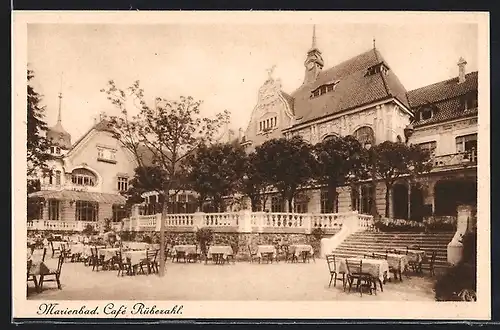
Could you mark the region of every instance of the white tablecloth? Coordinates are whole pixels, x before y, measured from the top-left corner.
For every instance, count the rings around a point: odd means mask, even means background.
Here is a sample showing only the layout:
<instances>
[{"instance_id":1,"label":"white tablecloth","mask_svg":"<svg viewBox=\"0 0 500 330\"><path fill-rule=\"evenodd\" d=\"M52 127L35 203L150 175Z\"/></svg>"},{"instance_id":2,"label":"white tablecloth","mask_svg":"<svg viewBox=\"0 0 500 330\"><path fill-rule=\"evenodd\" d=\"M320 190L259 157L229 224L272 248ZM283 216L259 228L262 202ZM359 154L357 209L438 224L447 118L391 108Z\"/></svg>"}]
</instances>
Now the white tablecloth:
<instances>
[{"instance_id":1,"label":"white tablecloth","mask_svg":"<svg viewBox=\"0 0 500 330\"><path fill-rule=\"evenodd\" d=\"M104 261L107 261L116 256L116 252L119 251L119 248L105 248L101 249L98 249L98 253L99 257L102 256L104 256Z\"/></svg>"},{"instance_id":2,"label":"white tablecloth","mask_svg":"<svg viewBox=\"0 0 500 330\"><path fill-rule=\"evenodd\" d=\"M132 265L136 265L140 263L143 260L147 258L147 250L129 250L131 251L126 251L122 252L122 258L130 258L131 264Z\"/></svg>"},{"instance_id":3,"label":"white tablecloth","mask_svg":"<svg viewBox=\"0 0 500 330\"><path fill-rule=\"evenodd\" d=\"M85 249L85 245L83 244L71 244L69 247L71 251L72 254L84 254ZM89 253L90 255L90 250Z\"/></svg>"},{"instance_id":4,"label":"white tablecloth","mask_svg":"<svg viewBox=\"0 0 500 330\"><path fill-rule=\"evenodd\" d=\"M390 267L396 270L400 271L404 271L406 267L408 264L408 256L403 254L398 254L388 253L387 256L387 261Z\"/></svg>"},{"instance_id":5,"label":"white tablecloth","mask_svg":"<svg viewBox=\"0 0 500 330\"><path fill-rule=\"evenodd\" d=\"M383 282L385 278L388 279L390 278L389 267L387 260L379 259L351 258L347 258L350 264L353 263L359 263L362 259L362 272L367 273ZM347 275L347 270L346 259L342 258L343 259L336 260L338 268L338 272L346 272Z\"/></svg>"},{"instance_id":6,"label":"white tablecloth","mask_svg":"<svg viewBox=\"0 0 500 330\"><path fill-rule=\"evenodd\" d=\"M196 245L175 245L173 248L174 253L180 252L184 252L186 255L191 254L196 254L197 250L197 249Z\"/></svg>"},{"instance_id":7,"label":"white tablecloth","mask_svg":"<svg viewBox=\"0 0 500 330\"><path fill-rule=\"evenodd\" d=\"M314 251L311 245L302 245L294 244L296 245L291 245L289 249L289 252L297 257L300 257L302 252L304 251L308 251L312 257L313 253L314 255Z\"/></svg>"},{"instance_id":8,"label":"white tablecloth","mask_svg":"<svg viewBox=\"0 0 500 330\"><path fill-rule=\"evenodd\" d=\"M52 245L55 250L59 249L62 250L62 245L66 246L64 247L69 247L69 243L64 241L52 241ZM49 245L50 247L50 242Z\"/></svg>"},{"instance_id":9,"label":"white tablecloth","mask_svg":"<svg viewBox=\"0 0 500 330\"><path fill-rule=\"evenodd\" d=\"M226 258L230 255L233 255L233 251L231 247L229 246L210 246L208 251L207 254L207 258L209 258L210 259L212 254L222 254L223 259L228 259Z\"/></svg>"},{"instance_id":10,"label":"white tablecloth","mask_svg":"<svg viewBox=\"0 0 500 330\"><path fill-rule=\"evenodd\" d=\"M133 250L143 250L151 248L149 243L141 242L123 242L123 247Z\"/></svg>"},{"instance_id":11,"label":"white tablecloth","mask_svg":"<svg viewBox=\"0 0 500 330\"><path fill-rule=\"evenodd\" d=\"M259 245L257 248L257 257L262 258L262 254L271 253L272 253L273 258L276 258L276 249L274 246L270 245Z\"/></svg>"},{"instance_id":12,"label":"white tablecloth","mask_svg":"<svg viewBox=\"0 0 500 330\"><path fill-rule=\"evenodd\" d=\"M426 252L424 250L412 249L398 249L395 251L397 251L403 254L406 254L408 258L408 261L420 263L426 256Z\"/></svg>"}]
</instances>

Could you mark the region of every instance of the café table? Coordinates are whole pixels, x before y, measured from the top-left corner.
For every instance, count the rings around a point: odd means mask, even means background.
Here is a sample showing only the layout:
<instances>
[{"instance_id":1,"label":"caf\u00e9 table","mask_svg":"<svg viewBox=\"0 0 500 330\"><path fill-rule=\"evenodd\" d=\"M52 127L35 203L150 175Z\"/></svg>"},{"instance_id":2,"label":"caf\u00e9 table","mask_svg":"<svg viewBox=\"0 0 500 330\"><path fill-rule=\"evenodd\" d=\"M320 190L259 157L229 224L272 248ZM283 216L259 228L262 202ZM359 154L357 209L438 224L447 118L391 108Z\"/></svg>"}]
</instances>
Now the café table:
<instances>
[{"instance_id":1,"label":"caf\u00e9 table","mask_svg":"<svg viewBox=\"0 0 500 330\"><path fill-rule=\"evenodd\" d=\"M173 253L173 257L172 261L175 259L178 263L180 258L183 258L185 261L188 256L192 256L197 254L197 246L195 245L176 245L172 247Z\"/></svg>"},{"instance_id":2,"label":"caf\u00e9 table","mask_svg":"<svg viewBox=\"0 0 500 330\"><path fill-rule=\"evenodd\" d=\"M117 248L100 248L102 249L98 249L98 254L100 258L102 256L104 260L104 262L106 262L110 260L114 257L116 256L116 252L117 252L121 249Z\"/></svg>"},{"instance_id":3,"label":"caf\u00e9 table","mask_svg":"<svg viewBox=\"0 0 500 330\"><path fill-rule=\"evenodd\" d=\"M276 247L272 245L258 245L257 248L256 255L259 259L259 263L264 258L271 262L271 264L274 258L277 262L277 254Z\"/></svg>"},{"instance_id":4,"label":"caf\u00e9 table","mask_svg":"<svg viewBox=\"0 0 500 330\"><path fill-rule=\"evenodd\" d=\"M294 259L298 260L299 256L300 258L303 252L308 252L311 257L312 255L313 261L314 259L314 250L311 245L303 244L294 244L289 246L289 253L290 253L292 257L292 262ZM304 259L304 262L306 262L306 259Z\"/></svg>"},{"instance_id":5,"label":"caf\u00e9 table","mask_svg":"<svg viewBox=\"0 0 500 330\"><path fill-rule=\"evenodd\" d=\"M362 272L365 273L370 274L373 278L377 279L380 285L381 291L383 291L383 284L386 280L390 278L389 265L387 260L382 259L378 259L362 258L359 257L355 258L340 258L339 260L337 273L345 272L348 275L346 261L347 260L351 263L357 263L359 264L362 260Z\"/></svg>"},{"instance_id":6,"label":"caf\u00e9 table","mask_svg":"<svg viewBox=\"0 0 500 330\"><path fill-rule=\"evenodd\" d=\"M210 246L208 250L207 255L206 264L208 259L212 259L216 264L222 264L227 260L228 260L229 256L233 256L233 251L231 247L232 246L220 245L213 245L215 246Z\"/></svg>"},{"instance_id":7,"label":"caf\u00e9 table","mask_svg":"<svg viewBox=\"0 0 500 330\"><path fill-rule=\"evenodd\" d=\"M399 274L399 278L402 282L402 273L404 272L408 265L408 256L405 254L401 254L387 253L387 261L389 265L389 267L393 269L398 276ZM395 276L396 278L397 280L397 276Z\"/></svg>"},{"instance_id":8,"label":"caf\u00e9 table","mask_svg":"<svg viewBox=\"0 0 500 330\"><path fill-rule=\"evenodd\" d=\"M147 258L147 250L129 250L127 251L123 251L122 254L122 258L127 259L125 260L130 260L130 264L133 266L138 265L139 263Z\"/></svg>"}]
</instances>

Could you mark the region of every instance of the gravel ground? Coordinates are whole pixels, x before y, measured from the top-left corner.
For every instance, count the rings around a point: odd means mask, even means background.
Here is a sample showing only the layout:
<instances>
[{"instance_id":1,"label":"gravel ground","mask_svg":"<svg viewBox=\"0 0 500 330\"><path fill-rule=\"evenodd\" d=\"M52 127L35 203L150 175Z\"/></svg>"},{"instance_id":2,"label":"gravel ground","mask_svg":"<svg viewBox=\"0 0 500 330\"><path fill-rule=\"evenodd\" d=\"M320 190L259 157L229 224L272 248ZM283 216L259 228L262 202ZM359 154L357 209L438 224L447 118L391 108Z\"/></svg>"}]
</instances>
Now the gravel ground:
<instances>
[{"instance_id":1,"label":"gravel ground","mask_svg":"<svg viewBox=\"0 0 500 330\"><path fill-rule=\"evenodd\" d=\"M363 301L379 300L390 301L434 301L434 294L432 290L433 280L427 276L403 276L403 282L389 282L384 285L384 292L377 291L377 295L364 294L361 299L359 292L344 292L340 281L333 287L328 288L329 275L325 259L317 259L315 263L287 263L261 264L246 262L237 262L233 264L218 265L199 263L195 264L167 263L165 276L161 278L156 275L142 275L117 277L117 271L102 271L96 272L80 263L72 263L68 262L63 265L61 280L63 290L58 290L55 282L45 283L43 292L39 293L34 292L33 282L29 282L28 299L33 300L223 300L284 301L307 300L311 301L338 300L346 301L363 299ZM55 267L58 260L49 258L46 263L51 267Z\"/></svg>"}]
</instances>

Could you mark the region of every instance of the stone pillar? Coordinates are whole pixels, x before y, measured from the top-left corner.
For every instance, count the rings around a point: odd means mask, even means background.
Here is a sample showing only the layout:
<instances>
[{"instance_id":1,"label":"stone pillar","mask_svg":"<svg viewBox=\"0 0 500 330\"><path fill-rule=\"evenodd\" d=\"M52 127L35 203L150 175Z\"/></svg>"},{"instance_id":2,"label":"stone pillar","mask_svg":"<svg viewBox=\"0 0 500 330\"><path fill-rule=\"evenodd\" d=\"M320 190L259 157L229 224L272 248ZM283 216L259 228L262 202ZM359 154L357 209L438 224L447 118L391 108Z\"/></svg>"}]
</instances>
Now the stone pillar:
<instances>
[{"instance_id":1,"label":"stone pillar","mask_svg":"<svg viewBox=\"0 0 500 330\"><path fill-rule=\"evenodd\" d=\"M194 215L194 225L195 229L197 229L201 228L205 226L204 223L204 212L195 212Z\"/></svg>"},{"instance_id":2,"label":"stone pillar","mask_svg":"<svg viewBox=\"0 0 500 330\"><path fill-rule=\"evenodd\" d=\"M463 245L461 241L464 234L468 231L470 222L472 217L472 206L468 205L459 205L457 208L457 229L452 241L448 244L447 249L447 260L450 264L454 265L458 263L462 259L463 249Z\"/></svg>"},{"instance_id":3,"label":"stone pillar","mask_svg":"<svg viewBox=\"0 0 500 330\"><path fill-rule=\"evenodd\" d=\"M239 213L238 233L251 233L252 231L251 217L252 213L250 210L242 210Z\"/></svg>"}]
</instances>

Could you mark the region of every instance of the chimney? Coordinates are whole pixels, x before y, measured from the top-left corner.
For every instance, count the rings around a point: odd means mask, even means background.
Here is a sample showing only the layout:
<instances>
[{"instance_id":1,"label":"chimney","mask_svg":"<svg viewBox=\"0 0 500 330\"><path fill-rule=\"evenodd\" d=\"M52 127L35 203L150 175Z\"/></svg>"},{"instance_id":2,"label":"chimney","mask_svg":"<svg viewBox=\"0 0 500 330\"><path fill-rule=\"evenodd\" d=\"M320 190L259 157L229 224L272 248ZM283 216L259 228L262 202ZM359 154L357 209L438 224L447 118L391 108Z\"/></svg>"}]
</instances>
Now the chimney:
<instances>
[{"instance_id":1,"label":"chimney","mask_svg":"<svg viewBox=\"0 0 500 330\"><path fill-rule=\"evenodd\" d=\"M460 57L458 64L459 70L458 82L461 83L465 82L465 76L466 72L465 71L465 67L467 63L464 58Z\"/></svg>"}]
</instances>

